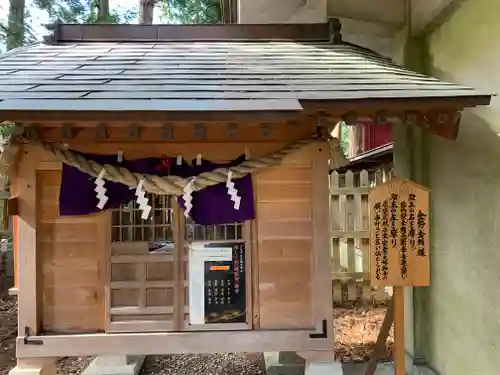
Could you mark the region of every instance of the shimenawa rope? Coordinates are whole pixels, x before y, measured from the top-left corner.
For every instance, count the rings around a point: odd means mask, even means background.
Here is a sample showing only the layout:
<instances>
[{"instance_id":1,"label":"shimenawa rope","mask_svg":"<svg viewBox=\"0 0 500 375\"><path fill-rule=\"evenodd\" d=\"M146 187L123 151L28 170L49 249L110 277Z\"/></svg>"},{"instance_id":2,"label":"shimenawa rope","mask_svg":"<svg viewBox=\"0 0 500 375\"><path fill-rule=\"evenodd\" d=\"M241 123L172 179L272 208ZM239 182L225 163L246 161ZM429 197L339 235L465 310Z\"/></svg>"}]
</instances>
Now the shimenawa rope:
<instances>
[{"instance_id":1,"label":"shimenawa rope","mask_svg":"<svg viewBox=\"0 0 500 375\"><path fill-rule=\"evenodd\" d=\"M183 178L181 177L170 175L162 177L148 174L134 173L126 168L114 166L107 164L102 164L87 159L83 156L70 150L63 149L53 143L43 142L38 140L30 139L29 142L42 148L46 151L54 155L59 161L76 168L85 173L93 177L97 177L104 167L106 172L103 178L110 181L121 183L131 188L136 188L140 180L144 180L143 188L149 193L161 195L174 195L179 196L183 194L183 189L188 183L194 179L192 186L192 191L198 191L206 187L213 186L226 181L229 170L231 170L233 179L237 179L265 168L276 166L288 155L294 152L308 144L315 142L324 142L321 138L315 136L310 138L302 140L289 144L281 149L258 158L244 161L240 165L228 168L218 168L209 172L204 172L194 177Z\"/></svg>"}]
</instances>

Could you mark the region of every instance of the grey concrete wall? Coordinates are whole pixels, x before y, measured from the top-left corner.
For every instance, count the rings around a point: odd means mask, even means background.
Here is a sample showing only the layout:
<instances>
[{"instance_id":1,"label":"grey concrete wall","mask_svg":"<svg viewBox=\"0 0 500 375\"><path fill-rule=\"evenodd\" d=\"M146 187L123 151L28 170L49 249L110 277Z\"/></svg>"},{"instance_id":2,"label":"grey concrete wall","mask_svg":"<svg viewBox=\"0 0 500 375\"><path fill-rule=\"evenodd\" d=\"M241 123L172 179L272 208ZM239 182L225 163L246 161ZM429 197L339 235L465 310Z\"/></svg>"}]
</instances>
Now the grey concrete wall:
<instances>
[{"instance_id":1,"label":"grey concrete wall","mask_svg":"<svg viewBox=\"0 0 500 375\"><path fill-rule=\"evenodd\" d=\"M329 16L342 17L366 21L369 21L392 26L398 28L402 27L405 23L405 0L399 0L327 0L327 8ZM421 2L426 0L417 0Z\"/></svg>"},{"instance_id":2,"label":"grey concrete wall","mask_svg":"<svg viewBox=\"0 0 500 375\"><path fill-rule=\"evenodd\" d=\"M385 4L388 0L377 0L378 4L365 4L368 0L359 0L351 6L346 6L345 2L334 3L321 0L239 0L239 23L248 24L287 23L322 23L327 22L328 17L340 17L343 25L343 35L345 40L373 50L386 56L390 56L391 46L391 41L393 30L388 28L384 25L367 21L352 19L346 16L358 15L357 9L361 6L369 13L371 18L376 18L381 12L381 4ZM390 15L394 19L394 23L401 23L401 6L397 6ZM390 0L389 8L393 9L391 4L401 0Z\"/></svg>"},{"instance_id":3,"label":"grey concrete wall","mask_svg":"<svg viewBox=\"0 0 500 375\"><path fill-rule=\"evenodd\" d=\"M491 106L466 110L462 120L458 139L454 142L433 136L429 136L426 147L429 159L427 174L431 192L431 280L432 286L422 293L426 298L414 301L426 305L415 307L418 330L425 331L424 335L416 332L423 340L419 348L429 365L440 375L496 374L500 366L500 298L500 108L500 98L493 98ZM500 0L468 0L452 15L426 39L426 66L431 74L443 79L470 85L480 89L500 93L500 42L494 35L500 35ZM401 45L395 45L394 51L402 53Z\"/></svg>"}]
</instances>

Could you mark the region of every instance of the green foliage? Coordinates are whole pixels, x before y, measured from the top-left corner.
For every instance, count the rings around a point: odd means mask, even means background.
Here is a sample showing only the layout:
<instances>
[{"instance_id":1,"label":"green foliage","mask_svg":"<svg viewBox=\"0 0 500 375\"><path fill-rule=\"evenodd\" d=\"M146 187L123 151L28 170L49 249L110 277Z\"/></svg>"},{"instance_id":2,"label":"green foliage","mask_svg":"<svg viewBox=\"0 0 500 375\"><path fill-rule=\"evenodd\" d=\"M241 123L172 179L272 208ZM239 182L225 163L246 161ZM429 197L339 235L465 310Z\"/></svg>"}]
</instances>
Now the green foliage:
<instances>
[{"instance_id":1,"label":"green foliage","mask_svg":"<svg viewBox=\"0 0 500 375\"><path fill-rule=\"evenodd\" d=\"M136 20L138 15L138 6L131 9L122 8L111 10L103 19L99 19L99 0L28 0L25 5L24 0L9 0L9 18L7 22L0 24L0 40L4 41L7 50L35 42L39 39L31 25L31 15L29 10L35 8L47 12L51 19L59 19L65 23L121 23L130 23ZM207 24L220 23L222 17L220 0L157 0L156 5L160 12L161 22L181 24ZM24 8L24 12L20 10Z\"/></svg>"},{"instance_id":2,"label":"green foliage","mask_svg":"<svg viewBox=\"0 0 500 375\"><path fill-rule=\"evenodd\" d=\"M9 4L7 24L2 26L2 36L6 43L7 50L9 50L24 45L29 34L27 28L28 23L26 21L29 16L26 11L25 2L24 0L9 0Z\"/></svg>"},{"instance_id":3,"label":"green foliage","mask_svg":"<svg viewBox=\"0 0 500 375\"><path fill-rule=\"evenodd\" d=\"M159 0L157 3L161 11L161 18L163 22L179 24L209 24L220 23L222 17L221 14L220 0Z\"/></svg>"},{"instance_id":4,"label":"green foliage","mask_svg":"<svg viewBox=\"0 0 500 375\"><path fill-rule=\"evenodd\" d=\"M65 0L61 1L55 0L33 0L36 7L47 12L52 19L59 19L64 23L74 23L78 24L85 23L91 24L96 23L128 23L137 17L137 10L126 10L121 12L117 11L112 11L101 20L99 18L99 0Z\"/></svg>"},{"instance_id":5,"label":"green foliage","mask_svg":"<svg viewBox=\"0 0 500 375\"><path fill-rule=\"evenodd\" d=\"M344 121L340 121L340 146L345 156L349 155L348 154L349 143L348 142L348 130L347 125Z\"/></svg>"},{"instance_id":6,"label":"green foliage","mask_svg":"<svg viewBox=\"0 0 500 375\"><path fill-rule=\"evenodd\" d=\"M0 138L3 139L7 139L11 137L13 133L15 125L14 123L8 122L2 122L4 123L0 123Z\"/></svg>"}]
</instances>

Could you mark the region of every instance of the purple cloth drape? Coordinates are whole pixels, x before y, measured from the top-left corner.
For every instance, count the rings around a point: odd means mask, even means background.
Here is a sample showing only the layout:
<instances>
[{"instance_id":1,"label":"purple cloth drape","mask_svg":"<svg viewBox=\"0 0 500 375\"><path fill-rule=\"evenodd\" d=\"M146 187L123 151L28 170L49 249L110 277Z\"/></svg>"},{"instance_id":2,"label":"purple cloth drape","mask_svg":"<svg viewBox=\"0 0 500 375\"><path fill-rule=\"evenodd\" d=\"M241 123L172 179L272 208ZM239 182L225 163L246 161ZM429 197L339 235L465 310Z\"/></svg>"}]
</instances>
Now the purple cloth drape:
<instances>
[{"instance_id":1,"label":"purple cloth drape","mask_svg":"<svg viewBox=\"0 0 500 375\"><path fill-rule=\"evenodd\" d=\"M235 187L242 198L239 210L235 210L224 183L205 188L201 191L193 193L192 208L190 216L195 222L201 225L227 224L239 221L251 220L255 218L253 191L251 176L248 175L242 178L233 180ZM97 202L94 183L95 179L73 167L63 164L59 201L60 216L71 215L84 215L100 211L96 206ZM88 159L103 164L120 165L133 172L151 174L162 176L169 174L168 169L157 169L161 162L161 158L148 158L132 160L125 159L122 163L118 163L116 155L104 155L80 154ZM211 171L217 168L234 166L240 164L244 159L244 155L226 164L217 164L203 159L201 165L189 165L184 160L181 166L176 165L174 157L170 167L170 174L185 178L198 175L203 172ZM105 186L108 199L104 209L117 208L122 204L135 199L135 190L120 183L105 181ZM184 200L180 196L177 201L184 207Z\"/></svg>"},{"instance_id":2,"label":"purple cloth drape","mask_svg":"<svg viewBox=\"0 0 500 375\"><path fill-rule=\"evenodd\" d=\"M252 220L255 216L253 190L251 175L248 175L242 178L233 180L235 187L238 191L238 195L242 197L239 210L234 210L234 202L230 200L230 196L227 193L226 182L202 190L192 194L193 199L192 202L193 206L190 215L196 223L203 225L216 224L227 224L239 221ZM243 155L227 164L219 164L213 163L207 160L202 160L201 166L193 165L194 171L193 175L197 175L201 173L211 171L218 168L237 166L245 160L245 156ZM184 200L180 196L178 202L184 208Z\"/></svg>"}]
</instances>

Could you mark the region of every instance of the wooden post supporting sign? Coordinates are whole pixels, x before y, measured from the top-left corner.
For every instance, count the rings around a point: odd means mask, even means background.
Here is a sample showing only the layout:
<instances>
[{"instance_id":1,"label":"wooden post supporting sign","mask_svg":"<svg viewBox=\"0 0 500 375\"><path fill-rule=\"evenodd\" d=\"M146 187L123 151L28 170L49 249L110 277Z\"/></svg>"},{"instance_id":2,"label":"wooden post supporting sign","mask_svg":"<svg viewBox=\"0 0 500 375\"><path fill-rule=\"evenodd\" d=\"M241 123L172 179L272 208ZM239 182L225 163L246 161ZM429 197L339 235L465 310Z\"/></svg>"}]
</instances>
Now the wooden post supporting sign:
<instances>
[{"instance_id":1,"label":"wooden post supporting sign","mask_svg":"<svg viewBox=\"0 0 500 375\"><path fill-rule=\"evenodd\" d=\"M406 375L405 351L404 312L404 286L428 286L430 282L429 259L429 189L407 180L398 178L376 186L369 194L370 226L370 265L371 285L379 287L392 286L394 290L393 299L394 327L396 375Z\"/></svg>"}]
</instances>

